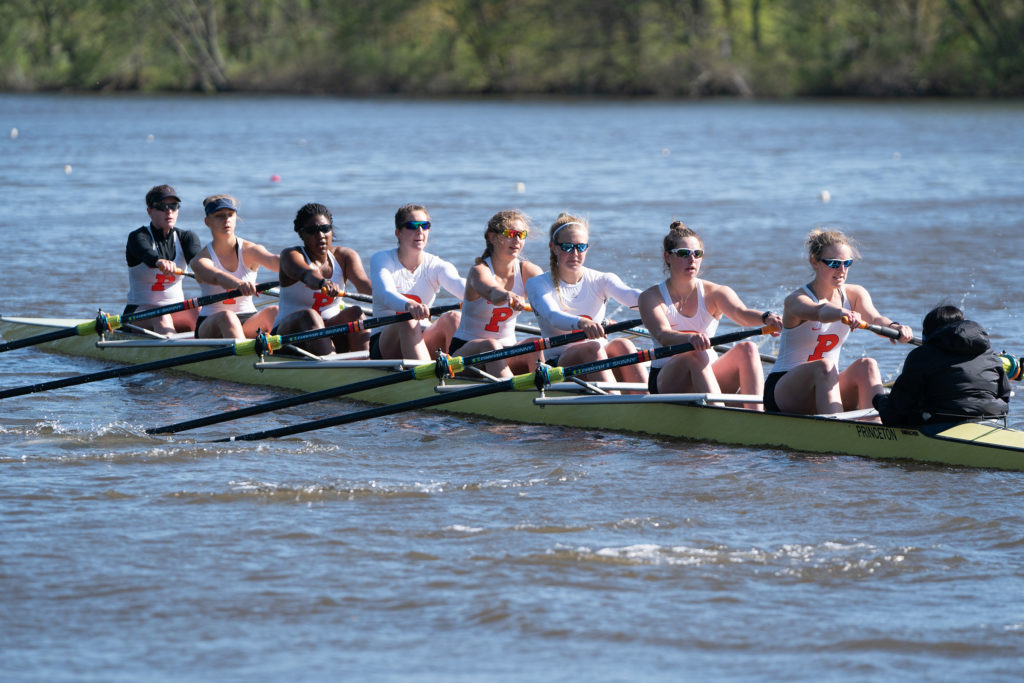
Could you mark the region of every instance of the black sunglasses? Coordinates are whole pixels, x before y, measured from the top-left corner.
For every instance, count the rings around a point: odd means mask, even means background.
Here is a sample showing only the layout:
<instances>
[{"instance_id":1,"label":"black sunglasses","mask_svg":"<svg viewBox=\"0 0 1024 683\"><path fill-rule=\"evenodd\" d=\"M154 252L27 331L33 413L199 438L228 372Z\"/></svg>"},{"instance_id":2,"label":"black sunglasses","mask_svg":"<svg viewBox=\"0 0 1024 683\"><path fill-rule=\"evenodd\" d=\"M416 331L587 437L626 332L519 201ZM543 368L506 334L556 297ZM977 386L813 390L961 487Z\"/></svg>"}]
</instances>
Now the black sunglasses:
<instances>
[{"instance_id":1,"label":"black sunglasses","mask_svg":"<svg viewBox=\"0 0 1024 683\"><path fill-rule=\"evenodd\" d=\"M410 220L403 223L403 227L410 230L416 230L421 229L426 230L430 230L431 226L431 221L416 221Z\"/></svg>"},{"instance_id":2,"label":"black sunglasses","mask_svg":"<svg viewBox=\"0 0 1024 683\"><path fill-rule=\"evenodd\" d=\"M169 202L165 203L161 202L150 204L150 208L160 211L176 211L180 209L180 202Z\"/></svg>"},{"instance_id":3,"label":"black sunglasses","mask_svg":"<svg viewBox=\"0 0 1024 683\"><path fill-rule=\"evenodd\" d=\"M324 234L330 233L333 229L333 224L317 224L315 225L308 225L303 227L302 231L308 234L313 234L318 232Z\"/></svg>"}]
</instances>

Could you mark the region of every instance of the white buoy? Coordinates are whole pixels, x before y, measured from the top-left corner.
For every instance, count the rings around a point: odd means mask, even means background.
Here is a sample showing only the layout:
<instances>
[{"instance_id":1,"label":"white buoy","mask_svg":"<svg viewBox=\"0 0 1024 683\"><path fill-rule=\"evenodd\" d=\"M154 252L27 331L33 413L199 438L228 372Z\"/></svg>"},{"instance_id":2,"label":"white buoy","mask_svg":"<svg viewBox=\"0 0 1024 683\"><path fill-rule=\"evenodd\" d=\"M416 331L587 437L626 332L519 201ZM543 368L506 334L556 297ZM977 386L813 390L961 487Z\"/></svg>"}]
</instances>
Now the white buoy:
<instances>
[{"instance_id":1,"label":"white buoy","mask_svg":"<svg viewBox=\"0 0 1024 683\"><path fill-rule=\"evenodd\" d=\"M72 167L69 163L64 165L64 170L65 174L70 175L72 172Z\"/></svg>"},{"instance_id":2,"label":"white buoy","mask_svg":"<svg viewBox=\"0 0 1024 683\"><path fill-rule=\"evenodd\" d=\"M148 134L145 139L147 143L151 143L154 141L155 137L153 134Z\"/></svg>"},{"instance_id":3,"label":"white buoy","mask_svg":"<svg viewBox=\"0 0 1024 683\"><path fill-rule=\"evenodd\" d=\"M18 128L14 127L10 130L10 137L12 140L17 138L19 134Z\"/></svg>"},{"instance_id":4,"label":"white buoy","mask_svg":"<svg viewBox=\"0 0 1024 683\"><path fill-rule=\"evenodd\" d=\"M662 148L661 153L661 155L665 157L670 156L671 152L669 148Z\"/></svg>"},{"instance_id":5,"label":"white buoy","mask_svg":"<svg viewBox=\"0 0 1024 683\"><path fill-rule=\"evenodd\" d=\"M826 203L830 202L831 198L830 190L822 190L819 194L819 198L821 202Z\"/></svg>"},{"instance_id":6,"label":"white buoy","mask_svg":"<svg viewBox=\"0 0 1024 683\"><path fill-rule=\"evenodd\" d=\"M517 182L515 188L517 193L525 193L526 187L524 182Z\"/></svg>"},{"instance_id":7,"label":"white buoy","mask_svg":"<svg viewBox=\"0 0 1024 683\"><path fill-rule=\"evenodd\" d=\"M893 159L897 161L901 160L901 154L898 152L894 152L893 155Z\"/></svg>"}]
</instances>

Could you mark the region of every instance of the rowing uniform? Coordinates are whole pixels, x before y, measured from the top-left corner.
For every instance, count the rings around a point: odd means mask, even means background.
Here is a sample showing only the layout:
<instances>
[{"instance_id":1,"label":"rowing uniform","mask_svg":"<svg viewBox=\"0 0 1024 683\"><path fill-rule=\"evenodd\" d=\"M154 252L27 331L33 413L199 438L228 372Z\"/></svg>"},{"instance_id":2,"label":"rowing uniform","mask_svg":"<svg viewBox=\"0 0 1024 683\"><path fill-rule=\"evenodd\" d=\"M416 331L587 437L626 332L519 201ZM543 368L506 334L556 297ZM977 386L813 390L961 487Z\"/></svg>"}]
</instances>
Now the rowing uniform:
<instances>
[{"instance_id":1,"label":"rowing uniform","mask_svg":"<svg viewBox=\"0 0 1024 683\"><path fill-rule=\"evenodd\" d=\"M577 329L578 318L583 317L600 322L605 319L607 300L613 299L630 308L636 307L641 290L629 287L616 274L603 272L584 267L580 281L570 285L561 280L557 289L552 279L551 272L532 278L526 283L526 291L532 307L538 319L542 338L569 333ZM556 347L545 351L545 359L555 364L564 347ZM607 338L594 339L603 346L607 343Z\"/></svg>"},{"instance_id":2,"label":"rowing uniform","mask_svg":"<svg viewBox=\"0 0 1024 683\"><path fill-rule=\"evenodd\" d=\"M314 309L325 321L339 314L343 307L340 299L326 294L319 290L309 289L302 281L297 281L289 285L280 287L278 309L273 328L275 332L283 320L293 313L307 309ZM328 250L327 254L333 273L329 279L343 289L346 277L332 251ZM303 247L298 247L307 263L312 265L312 261Z\"/></svg>"},{"instance_id":3,"label":"rowing uniform","mask_svg":"<svg viewBox=\"0 0 1024 683\"><path fill-rule=\"evenodd\" d=\"M202 319L223 311L230 311L238 315L251 314L257 310L250 296L241 296L202 306L198 317ZM207 247L210 259L216 268L230 274L239 280L255 283L258 269L249 269L243 258L243 240L237 238L236 243L237 267L234 271L230 271L222 265L211 243ZM199 281L202 296L221 294L228 290L223 288L216 284Z\"/></svg>"},{"instance_id":4,"label":"rowing uniform","mask_svg":"<svg viewBox=\"0 0 1024 683\"><path fill-rule=\"evenodd\" d=\"M828 359L837 367L842 346L850 332L850 327L841 320L827 323L817 321L805 320L795 327L781 330L778 358L765 382L765 410L771 412L780 412L774 398L774 389L779 380L786 372L803 363L821 359ZM851 309L844 287L840 287L841 307L847 310ZM808 286L804 284L803 289L813 301L818 302L818 298Z\"/></svg>"},{"instance_id":5,"label":"rowing uniform","mask_svg":"<svg viewBox=\"0 0 1024 683\"><path fill-rule=\"evenodd\" d=\"M182 275L165 274L155 266L159 259L173 261L180 270L185 271L190 260L199 252L199 238L192 232L175 228L166 236L160 231L154 232L151 225L141 227L130 234L126 247L129 285L125 313L155 308L184 301Z\"/></svg>"},{"instance_id":6,"label":"rowing uniform","mask_svg":"<svg viewBox=\"0 0 1024 683\"><path fill-rule=\"evenodd\" d=\"M449 352L454 354L458 348L469 341L479 339L496 339L502 347L516 344L515 322L520 312L507 305L494 305L482 296L474 300L464 300L461 319L452 341ZM521 270L521 259L516 259L514 265L514 277L511 292L525 298L526 293ZM481 262L493 271L490 256Z\"/></svg>"},{"instance_id":7,"label":"rowing uniform","mask_svg":"<svg viewBox=\"0 0 1024 683\"><path fill-rule=\"evenodd\" d=\"M708 337L714 336L719 324L719 319L713 316L708 310L706 305L703 281L698 278L696 282L697 304L697 310L695 316L685 316L680 313L669 292L666 281L662 281L659 285L659 290L666 307L666 317L670 327L673 331L687 334L705 333ZM672 357L666 358L657 358L652 361L648 384L650 393L657 393L657 376L661 369ZM717 352L712 347L706 350L711 363L718 358Z\"/></svg>"},{"instance_id":8,"label":"rowing uniform","mask_svg":"<svg viewBox=\"0 0 1024 683\"><path fill-rule=\"evenodd\" d=\"M433 303L437 293L442 287L461 300L465 291L465 279L460 277L454 265L432 254L423 253L421 262L412 272L404 267L398 258L398 248L373 253L370 262L370 272L373 294L373 317L405 313L407 301L413 300L430 307Z\"/></svg>"}]
</instances>

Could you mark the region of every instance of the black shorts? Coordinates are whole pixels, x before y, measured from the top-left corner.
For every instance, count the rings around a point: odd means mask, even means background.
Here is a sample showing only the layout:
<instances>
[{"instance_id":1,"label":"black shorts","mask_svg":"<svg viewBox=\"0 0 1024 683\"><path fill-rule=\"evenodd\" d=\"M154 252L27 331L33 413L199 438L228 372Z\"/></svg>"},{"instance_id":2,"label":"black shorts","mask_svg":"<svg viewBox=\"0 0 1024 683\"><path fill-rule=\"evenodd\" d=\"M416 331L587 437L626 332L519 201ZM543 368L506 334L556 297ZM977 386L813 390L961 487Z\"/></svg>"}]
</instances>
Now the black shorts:
<instances>
[{"instance_id":1,"label":"black shorts","mask_svg":"<svg viewBox=\"0 0 1024 683\"><path fill-rule=\"evenodd\" d=\"M199 333L199 329L202 324L209 316L199 316L196 321L195 330L194 334L195 338L200 338ZM236 314L241 324L243 324L250 318L256 314L255 312ZM273 330L270 334L274 334Z\"/></svg>"},{"instance_id":2,"label":"black shorts","mask_svg":"<svg viewBox=\"0 0 1024 683\"><path fill-rule=\"evenodd\" d=\"M380 347L380 340L381 334L379 333L371 336L369 346L369 358L375 360L382 360L383 356Z\"/></svg>"},{"instance_id":3,"label":"black shorts","mask_svg":"<svg viewBox=\"0 0 1024 683\"><path fill-rule=\"evenodd\" d=\"M765 412L771 412L775 413L782 412L777 404L775 400L774 393L775 388L780 379L786 374L786 371L770 373L764 382L763 403Z\"/></svg>"},{"instance_id":4,"label":"black shorts","mask_svg":"<svg viewBox=\"0 0 1024 683\"><path fill-rule=\"evenodd\" d=\"M659 393L657 386L657 377L660 372L661 368L651 367L649 372L648 385L648 390L650 394L655 394Z\"/></svg>"},{"instance_id":5,"label":"black shorts","mask_svg":"<svg viewBox=\"0 0 1024 683\"><path fill-rule=\"evenodd\" d=\"M469 341L457 337L453 337L449 346L448 351L448 355L456 355L459 349Z\"/></svg>"}]
</instances>

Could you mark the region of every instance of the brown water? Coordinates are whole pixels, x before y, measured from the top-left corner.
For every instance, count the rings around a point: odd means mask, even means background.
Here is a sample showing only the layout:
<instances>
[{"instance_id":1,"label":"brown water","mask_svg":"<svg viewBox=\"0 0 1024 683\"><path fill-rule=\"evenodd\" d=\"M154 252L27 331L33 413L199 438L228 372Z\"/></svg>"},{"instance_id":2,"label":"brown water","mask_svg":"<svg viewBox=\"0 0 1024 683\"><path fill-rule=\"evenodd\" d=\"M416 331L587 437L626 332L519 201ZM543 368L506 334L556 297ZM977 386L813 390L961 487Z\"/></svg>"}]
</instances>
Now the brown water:
<instances>
[{"instance_id":1,"label":"brown water","mask_svg":"<svg viewBox=\"0 0 1024 683\"><path fill-rule=\"evenodd\" d=\"M171 437L147 437L143 429L274 397L270 390L155 373L3 401L0 428L0 673L4 680L271 679L467 680L852 679L1017 680L1024 658L1022 474L922 466L518 425L416 413L280 441L223 445L208 439L340 412L351 406L343 400ZM1023 106L1016 104L449 102L307 98L115 98L2 96L0 100L0 313L79 317L122 307L124 237L145 220L143 196L151 185L168 181L184 194L180 224L201 232L201 197L226 190L242 200L242 235L279 249L292 244L291 217L302 202L320 201L333 208L341 239L365 257L392 243L391 215L399 204L422 201L432 212L431 249L465 269L482 247L483 223L497 209L520 206L544 228L562 208L585 212L593 225L588 263L642 287L658 280L660 239L672 218L683 218L705 236L707 278L730 284L751 305L779 309L784 294L808 278L802 238L815 225L837 225L859 240L863 256L850 278L869 287L881 311L913 325L941 298L958 303L990 330L996 347L1022 353L1019 308L1024 219ZM0 387L103 368L102 363L21 350L0 355ZM907 348L856 332L844 348L845 360L868 353L893 377ZM534 239L526 254L545 264L543 240Z\"/></svg>"}]
</instances>

